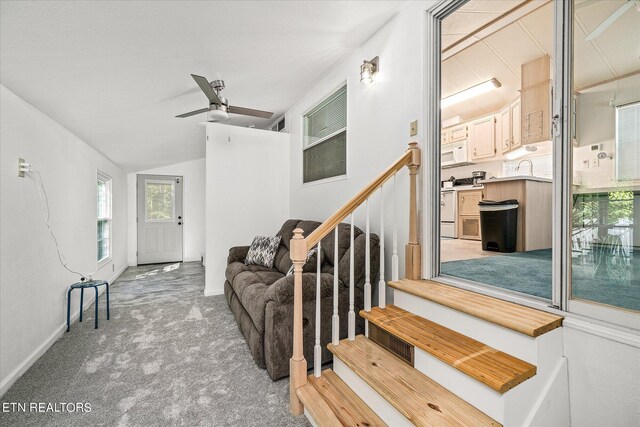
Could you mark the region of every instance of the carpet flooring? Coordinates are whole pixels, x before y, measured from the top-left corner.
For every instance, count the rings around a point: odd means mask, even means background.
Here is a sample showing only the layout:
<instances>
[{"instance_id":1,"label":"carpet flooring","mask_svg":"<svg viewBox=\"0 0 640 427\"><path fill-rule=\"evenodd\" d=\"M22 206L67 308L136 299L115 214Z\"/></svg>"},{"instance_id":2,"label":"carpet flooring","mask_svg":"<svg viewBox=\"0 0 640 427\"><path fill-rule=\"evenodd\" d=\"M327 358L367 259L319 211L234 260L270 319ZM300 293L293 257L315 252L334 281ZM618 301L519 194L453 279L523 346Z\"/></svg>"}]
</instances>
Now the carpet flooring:
<instances>
[{"instance_id":1,"label":"carpet flooring","mask_svg":"<svg viewBox=\"0 0 640 427\"><path fill-rule=\"evenodd\" d=\"M504 254L497 256L459 261L443 262L441 269L444 274L503 288L551 300L552 266L552 251L548 249L520 253ZM590 266L574 265L572 287L573 297L634 310L640 310L640 257L630 257L631 268L626 267L619 271L623 274L618 274L612 266L606 268L597 268Z\"/></svg>"},{"instance_id":2,"label":"carpet flooring","mask_svg":"<svg viewBox=\"0 0 640 427\"><path fill-rule=\"evenodd\" d=\"M14 385L1 399L3 403L56 403L81 402L90 404L91 412L46 412L42 413L0 412L0 426L151 426L170 425L193 426L309 426L305 416L292 417L288 407L288 378L273 383L265 371L256 366L223 296L204 297L204 269L198 262L128 268L111 287L111 320L107 321L103 294L99 306L100 326L98 330L93 329L93 308L86 309L83 323L75 323Z\"/></svg>"}]
</instances>

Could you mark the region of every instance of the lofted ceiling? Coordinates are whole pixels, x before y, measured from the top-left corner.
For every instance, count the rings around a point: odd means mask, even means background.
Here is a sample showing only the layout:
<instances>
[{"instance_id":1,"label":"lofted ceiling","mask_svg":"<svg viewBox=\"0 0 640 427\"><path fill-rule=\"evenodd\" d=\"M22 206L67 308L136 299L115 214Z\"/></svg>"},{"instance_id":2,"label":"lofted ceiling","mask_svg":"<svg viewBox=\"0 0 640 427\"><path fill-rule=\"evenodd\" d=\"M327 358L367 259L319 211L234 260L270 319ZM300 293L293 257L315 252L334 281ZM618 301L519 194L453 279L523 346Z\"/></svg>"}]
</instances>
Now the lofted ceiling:
<instances>
[{"instance_id":1,"label":"lofted ceiling","mask_svg":"<svg viewBox=\"0 0 640 427\"><path fill-rule=\"evenodd\" d=\"M272 120L232 115L231 124L264 128L297 101L332 64L360 45L396 13L406 3L395 1L156 1L2 1L0 8L0 83L58 122L127 171L134 171L204 157L204 127L197 125L205 119L205 114L182 119L173 118L178 114L206 107L207 100L190 77L190 73L206 76L209 80L224 79L226 86L223 94L233 105L275 112Z\"/></svg>"},{"instance_id":2,"label":"lofted ceiling","mask_svg":"<svg viewBox=\"0 0 640 427\"><path fill-rule=\"evenodd\" d=\"M497 31L477 41L468 47L443 61L442 66L442 97L448 96L495 77L501 82L502 87L459 104L444 109L442 113L443 121L459 115L464 120L496 111L517 97L520 89L521 65L546 54L553 56L553 3L543 0L535 10L505 26L496 25ZM585 37L608 16L624 4L626 0L594 1L576 9L574 44L575 48L574 80L577 89L640 70L640 14L634 7L628 10L604 32L592 41L585 41ZM497 18L496 13L504 13L520 4L519 0L496 2L481 0L472 0L443 21L443 37L447 36L445 48Z\"/></svg>"}]
</instances>

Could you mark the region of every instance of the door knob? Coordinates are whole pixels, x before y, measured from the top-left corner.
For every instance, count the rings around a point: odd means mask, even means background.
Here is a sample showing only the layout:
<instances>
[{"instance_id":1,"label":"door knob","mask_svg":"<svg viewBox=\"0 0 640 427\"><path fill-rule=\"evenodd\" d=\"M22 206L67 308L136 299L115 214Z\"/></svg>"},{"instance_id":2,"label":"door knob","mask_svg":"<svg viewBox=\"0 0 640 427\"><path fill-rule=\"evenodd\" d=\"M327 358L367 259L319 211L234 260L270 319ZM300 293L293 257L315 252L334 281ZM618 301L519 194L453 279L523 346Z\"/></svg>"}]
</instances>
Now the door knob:
<instances>
[{"instance_id":1,"label":"door knob","mask_svg":"<svg viewBox=\"0 0 640 427\"><path fill-rule=\"evenodd\" d=\"M182 225L182 222L178 222L178 225Z\"/></svg>"},{"instance_id":2,"label":"door knob","mask_svg":"<svg viewBox=\"0 0 640 427\"><path fill-rule=\"evenodd\" d=\"M178 219L181 219L183 217L179 216L178 215Z\"/></svg>"}]
</instances>

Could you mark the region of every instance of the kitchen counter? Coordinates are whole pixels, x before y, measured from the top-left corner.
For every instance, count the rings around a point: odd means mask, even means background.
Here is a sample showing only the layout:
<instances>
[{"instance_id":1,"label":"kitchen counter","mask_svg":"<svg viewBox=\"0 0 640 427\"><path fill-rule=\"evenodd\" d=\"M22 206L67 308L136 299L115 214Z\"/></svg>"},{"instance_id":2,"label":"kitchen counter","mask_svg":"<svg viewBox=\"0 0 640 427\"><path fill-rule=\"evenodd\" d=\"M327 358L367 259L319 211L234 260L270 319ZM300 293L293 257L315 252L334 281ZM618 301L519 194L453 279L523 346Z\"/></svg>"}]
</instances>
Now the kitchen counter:
<instances>
[{"instance_id":1,"label":"kitchen counter","mask_svg":"<svg viewBox=\"0 0 640 427\"><path fill-rule=\"evenodd\" d=\"M489 178L478 182L482 184L487 184L499 182L512 181L523 180L540 182L553 183L552 179L534 176L522 175L518 176L514 176L497 178Z\"/></svg>"},{"instance_id":2,"label":"kitchen counter","mask_svg":"<svg viewBox=\"0 0 640 427\"><path fill-rule=\"evenodd\" d=\"M552 194L553 186L549 185L553 180L532 176L515 176L481 181L485 187L485 199L499 201L503 200L514 199L518 201L517 236L516 251L521 252L551 248L552 242Z\"/></svg>"}]
</instances>

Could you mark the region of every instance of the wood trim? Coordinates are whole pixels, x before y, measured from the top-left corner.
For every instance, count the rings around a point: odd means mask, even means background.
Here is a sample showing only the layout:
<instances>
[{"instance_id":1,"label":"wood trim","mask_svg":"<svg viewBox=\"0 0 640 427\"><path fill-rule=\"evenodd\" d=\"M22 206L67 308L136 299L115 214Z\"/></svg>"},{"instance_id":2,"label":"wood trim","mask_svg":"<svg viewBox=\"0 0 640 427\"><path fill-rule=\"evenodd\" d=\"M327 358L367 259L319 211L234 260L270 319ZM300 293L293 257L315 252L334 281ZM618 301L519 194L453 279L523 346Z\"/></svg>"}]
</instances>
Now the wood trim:
<instances>
[{"instance_id":1,"label":"wood trim","mask_svg":"<svg viewBox=\"0 0 640 427\"><path fill-rule=\"evenodd\" d=\"M598 82L576 89L575 92L579 93L589 89L603 85L620 80L639 74L640 74L640 70L636 70L636 71L631 72L618 76L599 82Z\"/></svg>"},{"instance_id":2,"label":"wood trim","mask_svg":"<svg viewBox=\"0 0 640 427\"><path fill-rule=\"evenodd\" d=\"M428 280L403 280L395 282L388 282L388 285L394 288L442 305L461 312L532 337L537 337L545 333L562 326L563 317L484 295Z\"/></svg>"},{"instance_id":3,"label":"wood trim","mask_svg":"<svg viewBox=\"0 0 640 427\"><path fill-rule=\"evenodd\" d=\"M293 233L290 248L290 257L294 266L294 286L293 321L293 352L290 362L290 410L292 414L297 415L303 414L304 407L296 391L307 384L307 363L303 351L303 314L302 285L302 272L303 266L306 260L307 252L303 236L303 230L297 227Z\"/></svg>"},{"instance_id":4,"label":"wood trim","mask_svg":"<svg viewBox=\"0 0 640 427\"><path fill-rule=\"evenodd\" d=\"M410 165L415 156L410 148L397 160L387 169L325 221L306 238L306 243L307 249L311 249L323 238L327 235L339 224L378 189L394 175L404 167Z\"/></svg>"}]
</instances>

